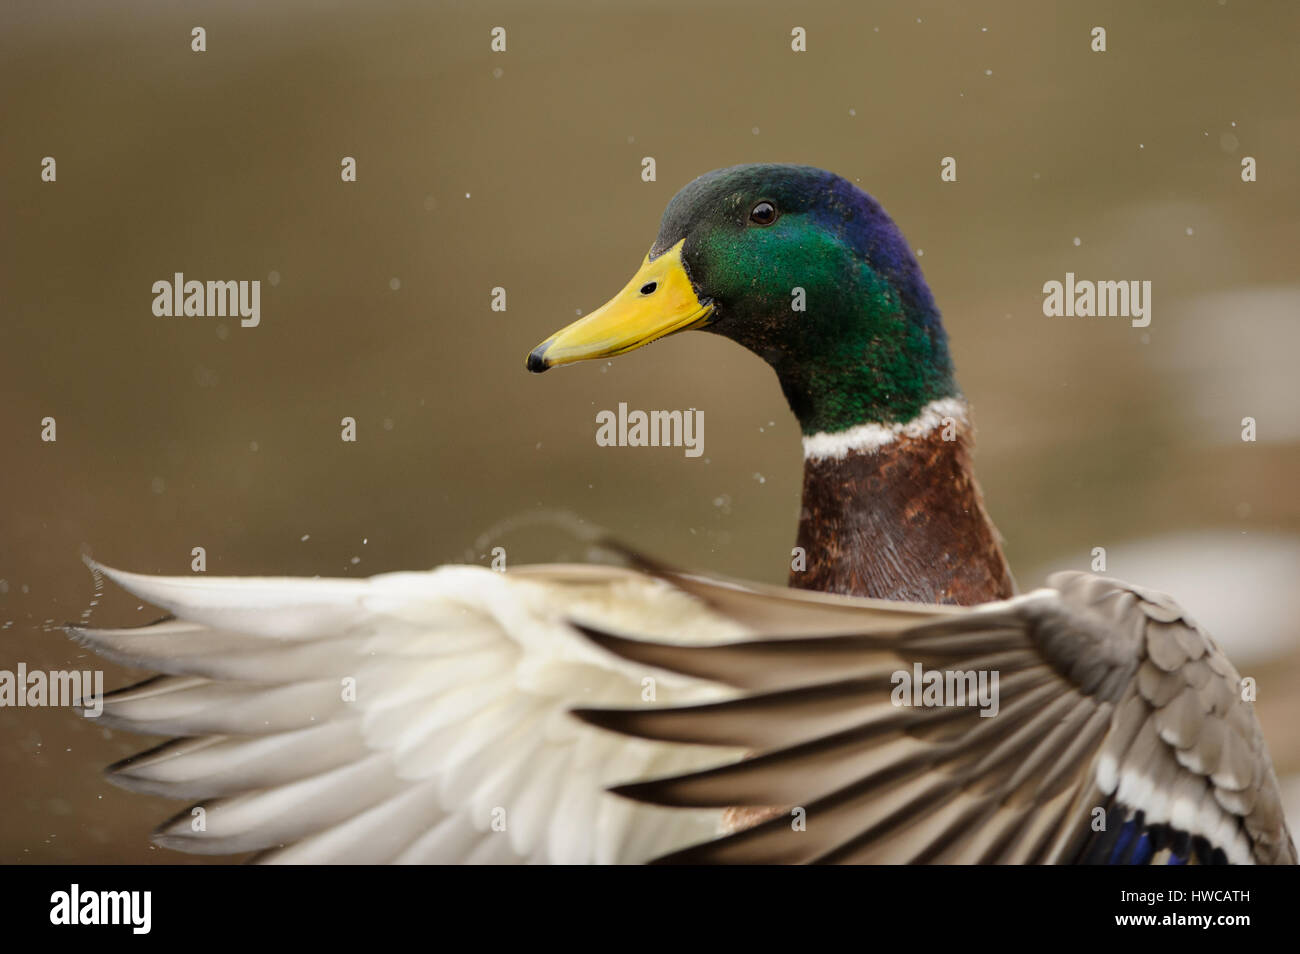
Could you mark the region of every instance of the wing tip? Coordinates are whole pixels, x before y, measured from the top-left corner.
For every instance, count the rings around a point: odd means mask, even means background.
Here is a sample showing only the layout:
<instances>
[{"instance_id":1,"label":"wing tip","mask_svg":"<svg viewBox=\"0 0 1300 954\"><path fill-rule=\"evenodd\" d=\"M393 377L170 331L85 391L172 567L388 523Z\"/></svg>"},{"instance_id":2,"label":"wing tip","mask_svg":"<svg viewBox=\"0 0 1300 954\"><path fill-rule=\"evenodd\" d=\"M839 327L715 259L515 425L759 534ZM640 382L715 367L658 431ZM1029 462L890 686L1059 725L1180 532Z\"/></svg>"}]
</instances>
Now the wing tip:
<instances>
[{"instance_id":1,"label":"wing tip","mask_svg":"<svg viewBox=\"0 0 1300 954\"><path fill-rule=\"evenodd\" d=\"M146 622L118 627L91 627L82 622L64 622L61 627L69 638L82 644L95 648L110 642L116 637L144 630L162 623L174 621L178 618L173 613L165 613Z\"/></svg>"},{"instance_id":2,"label":"wing tip","mask_svg":"<svg viewBox=\"0 0 1300 954\"><path fill-rule=\"evenodd\" d=\"M157 826L150 836L151 843L159 847L189 854L211 855L232 854L250 849L233 843L231 836L215 837L209 833L207 828L194 829L195 811L208 812L212 806L199 802L187 807Z\"/></svg>"},{"instance_id":3,"label":"wing tip","mask_svg":"<svg viewBox=\"0 0 1300 954\"><path fill-rule=\"evenodd\" d=\"M82 553L81 558L82 562L90 571L97 581L100 576L106 576L115 582L119 582L117 578L125 572L109 566L95 559L89 555Z\"/></svg>"},{"instance_id":4,"label":"wing tip","mask_svg":"<svg viewBox=\"0 0 1300 954\"><path fill-rule=\"evenodd\" d=\"M106 577L122 589L137 596L141 595L133 585L133 581L142 583L147 581L151 578L146 575L123 570L109 566L95 559L87 554L82 554L81 559L91 573L95 581L97 591L99 587L99 582L102 577Z\"/></svg>"}]
</instances>

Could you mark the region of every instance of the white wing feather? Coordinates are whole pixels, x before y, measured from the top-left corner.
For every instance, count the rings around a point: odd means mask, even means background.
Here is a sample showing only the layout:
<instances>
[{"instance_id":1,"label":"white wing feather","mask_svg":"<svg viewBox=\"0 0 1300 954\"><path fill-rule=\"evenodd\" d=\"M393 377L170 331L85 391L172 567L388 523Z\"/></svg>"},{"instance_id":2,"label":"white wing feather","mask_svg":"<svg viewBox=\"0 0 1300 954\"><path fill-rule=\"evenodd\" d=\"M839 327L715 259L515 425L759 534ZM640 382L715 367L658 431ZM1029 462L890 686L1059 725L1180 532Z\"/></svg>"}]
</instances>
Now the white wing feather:
<instances>
[{"instance_id":1,"label":"white wing feather","mask_svg":"<svg viewBox=\"0 0 1300 954\"><path fill-rule=\"evenodd\" d=\"M183 812L154 835L163 846L199 853L261 852L261 862L623 862L643 859L716 834L719 812L660 809L621 799L603 790L621 781L686 772L740 756L740 752L629 739L587 726L567 714L574 705L628 706L643 702L644 678L653 677L656 702L668 704L724 698L722 687L631 664L590 644L566 622L571 619L660 639L711 643L744 635L746 630L664 583L621 569L534 566L517 575L459 566L354 580L152 577L92 565L124 588L176 617L133 630L74 629L72 634L113 660L163 674L106 699L102 719L112 727L181 737L114 767L111 779L134 790L196 801L203 813Z\"/></svg>"}]
</instances>

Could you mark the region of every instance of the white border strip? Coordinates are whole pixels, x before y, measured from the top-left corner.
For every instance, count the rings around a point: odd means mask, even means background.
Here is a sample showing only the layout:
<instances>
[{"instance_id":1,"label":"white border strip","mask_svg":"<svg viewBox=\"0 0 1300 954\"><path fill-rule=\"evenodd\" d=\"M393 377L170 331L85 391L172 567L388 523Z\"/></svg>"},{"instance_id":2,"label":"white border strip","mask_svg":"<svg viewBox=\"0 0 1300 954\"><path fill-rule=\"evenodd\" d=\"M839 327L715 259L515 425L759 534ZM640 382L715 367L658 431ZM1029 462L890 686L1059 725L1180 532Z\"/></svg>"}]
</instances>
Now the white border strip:
<instances>
[{"instance_id":1,"label":"white border strip","mask_svg":"<svg viewBox=\"0 0 1300 954\"><path fill-rule=\"evenodd\" d=\"M945 418L951 418L963 425L968 423L966 402L959 398L948 397L935 400L926 405L915 418L908 422L891 424L867 423L837 432L822 432L802 438L805 460L842 459L852 452L873 452L897 440L900 435L915 438L921 437L941 426Z\"/></svg>"}]
</instances>

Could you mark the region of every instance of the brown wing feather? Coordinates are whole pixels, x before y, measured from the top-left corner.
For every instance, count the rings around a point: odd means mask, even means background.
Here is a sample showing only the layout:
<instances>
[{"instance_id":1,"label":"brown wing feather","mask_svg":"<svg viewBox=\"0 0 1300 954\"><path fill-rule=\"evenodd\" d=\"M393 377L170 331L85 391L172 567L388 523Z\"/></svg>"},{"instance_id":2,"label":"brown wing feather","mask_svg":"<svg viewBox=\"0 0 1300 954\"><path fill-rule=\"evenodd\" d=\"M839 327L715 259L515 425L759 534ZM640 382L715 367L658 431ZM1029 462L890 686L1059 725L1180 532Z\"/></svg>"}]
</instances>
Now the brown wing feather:
<instances>
[{"instance_id":1,"label":"brown wing feather","mask_svg":"<svg viewBox=\"0 0 1300 954\"><path fill-rule=\"evenodd\" d=\"M851 600L830 613L834 598L819 599L814 618L773 592L750 604L743 589L727 583L722 596L706 581L691 577L694 594L758 620L766 607L779 606L784 638L765 637L710 647L669 646L587 631L604 649L643 663L729 683L752 693L726 702L675 709L580 710L580 718L614 731L654 739L744 746L756 754L742 762L681 776L635 782L615 790L637 800L673 806L794 806L761 823L668 857L672 862L1055 862L1110 855L1118 833L1093 831L1099 811L1112 822L1129 822L1161 841L1158 860L1197 838L1234 860L1295 861L1294 848L1281 811L1276 781L1251 704L1242 700L1237 673L1215 645L1169 598L1114 581L1078 573L1055 575L1049 588L1007 602L928 615L911 605L891 616L888 604L869 603L853 629ZM945 673L996 670L1000 676L998 713L985 719L976 708L894 705L892 674L916 665Z\"/></svg>"}]
</instances>

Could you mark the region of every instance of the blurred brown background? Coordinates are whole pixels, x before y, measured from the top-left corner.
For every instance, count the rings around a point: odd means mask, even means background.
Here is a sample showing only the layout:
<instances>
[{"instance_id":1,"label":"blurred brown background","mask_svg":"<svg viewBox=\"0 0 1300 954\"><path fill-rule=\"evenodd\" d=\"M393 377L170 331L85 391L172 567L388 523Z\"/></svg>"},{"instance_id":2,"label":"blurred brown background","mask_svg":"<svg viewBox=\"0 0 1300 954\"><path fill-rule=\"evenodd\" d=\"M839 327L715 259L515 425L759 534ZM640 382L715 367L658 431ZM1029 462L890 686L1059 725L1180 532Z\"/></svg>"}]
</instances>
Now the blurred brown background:
<instances>
[{"instance_id":1,"label":"blurred brown background","mask_svg":"<svg viewBox=\"0 0 1300 954\"><path fill-rule=\"evenodd\" d=\"M797 161L836 170L875 194L905 229L941 305L980 432L978 471L1024 589L1054 566L1087 567L1093 546L1108 547L1110 573L1174 591L1260 683L1259 710L1293 808L1300 807L1300 592L1300 403L1297 398L1300 213L1300 7L1286 2L1024 3L531 3L72 3L11 1L0 7L0 383L0 669L94 666L56 626L86 613L94 592L81 553L136 571L188 574L192 546L207 548L209 574L358 575L471 560L505 544L512 562L582 558L582 548L561 532L526 525L534 515L569 511L674 562L747 578L783 581L796 520L801 456L797 431L768 368L727 341L696 333L621 359L528 376L523 357L536 342L618 290L644 256L668 198L696 174L741 161ZM64 709L0 709L0 862L191 861L148 845L148 831L182 806L120 792L102 780L101 768L150 742L85 723ZM1151 280L1153 321L1144 332L1119 319L1045 319L1041 286L1069 270L1081 278ZM703 408L705 450L596 447L594 413L623 401L635 408ZM152 316L152 283L178 271L198 280L261 279L262 322ZM113 592L89 614L96 625L142 622L158 612ZM357 157L359 181L340 182L341 157ZM940 182L941 157L958 158L958 182ZM1241 182L1240 160L1257 157L1259 182ZM57 158L57 183L40 182L41 157ZM206 27L208 52L190 52L191 27ZM341 417L358 420L358 443L340 441ZM1259 442L1240 441L1242 417L1258 419ZM488 50L493 26L507 28L507 53ZM1091 53L1089 31L1105 26L1109 51ZM791 27L807 29L808 52L790 52ZM508 289L508 312L489 310L492 287ZM656 157L658 182L640 181L641 157ZM57 418L57 444L39 440L44 416ZM140 676L107 666L110 688Z\"/></svg>"}]
</instances>

